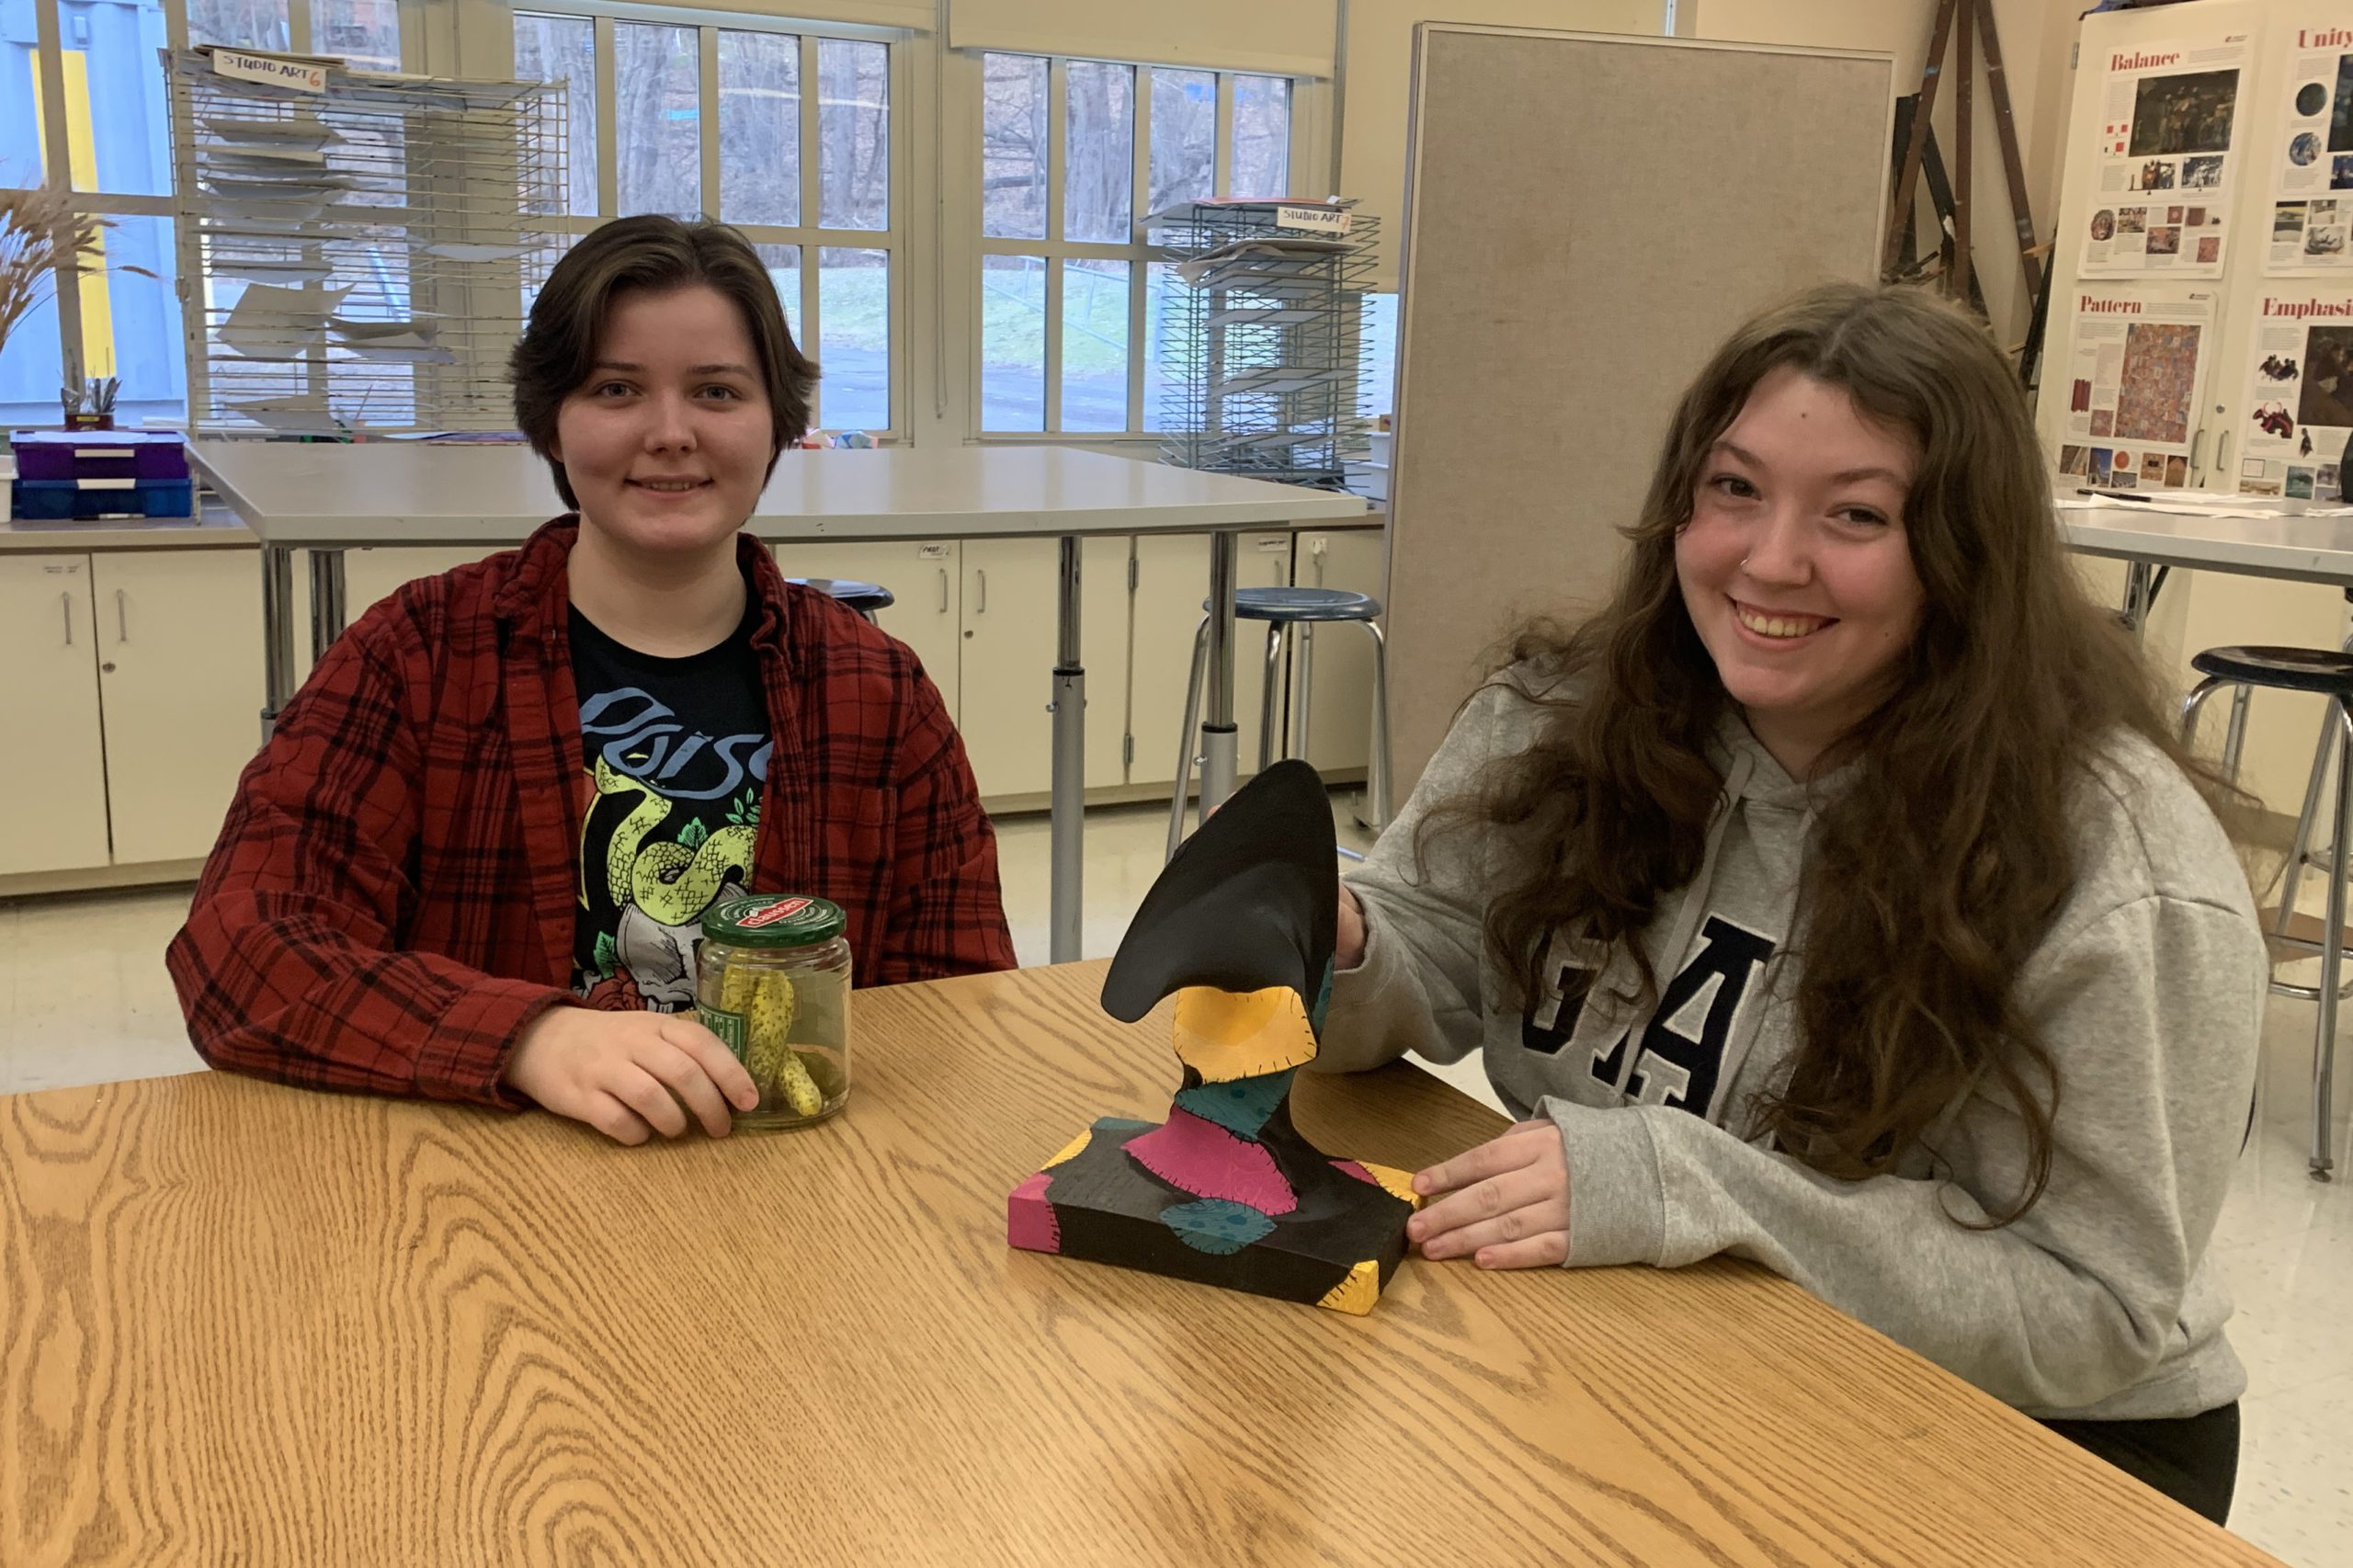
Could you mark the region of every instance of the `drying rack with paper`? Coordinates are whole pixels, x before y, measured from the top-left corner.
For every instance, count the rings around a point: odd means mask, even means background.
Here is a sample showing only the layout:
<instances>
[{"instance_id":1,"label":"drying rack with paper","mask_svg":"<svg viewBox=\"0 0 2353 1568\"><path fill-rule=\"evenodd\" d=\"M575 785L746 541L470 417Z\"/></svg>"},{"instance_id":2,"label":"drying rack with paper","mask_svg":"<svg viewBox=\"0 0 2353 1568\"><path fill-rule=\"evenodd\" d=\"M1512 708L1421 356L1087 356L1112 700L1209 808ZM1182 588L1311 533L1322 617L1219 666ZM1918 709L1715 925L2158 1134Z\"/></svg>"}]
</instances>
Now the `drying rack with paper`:
<instances>
[{"instance_id":1,"label":"drying rack with paper","mask_svg":"<svg viewBox=\"0 0 2353 1568\"><path fill-rule=\"evenodd\" d=\"M202 435L330 435L364 431L510 429L514 422L506 363L526 306L569 238L548 225L564 209L568 147L565 85L451 79L352 71L329 62L321 92L222 74L210 49L167 54L181 271L191 292L185 316L191 422Z\"/></svg>"}]
</instances>

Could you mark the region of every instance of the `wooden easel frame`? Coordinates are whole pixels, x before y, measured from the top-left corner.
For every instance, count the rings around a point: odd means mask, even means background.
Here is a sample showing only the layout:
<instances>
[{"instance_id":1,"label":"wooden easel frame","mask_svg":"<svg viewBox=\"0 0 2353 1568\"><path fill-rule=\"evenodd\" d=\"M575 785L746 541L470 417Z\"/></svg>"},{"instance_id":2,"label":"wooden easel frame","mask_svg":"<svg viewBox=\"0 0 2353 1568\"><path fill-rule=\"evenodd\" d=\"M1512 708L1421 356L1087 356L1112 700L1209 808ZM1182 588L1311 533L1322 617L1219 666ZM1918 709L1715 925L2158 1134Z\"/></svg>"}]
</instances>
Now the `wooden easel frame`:
<instances>
[{"instance_id":1,"label":"wooden easel frame","mask_svg":"<svg viewBox=\"0 0 2353 1568\"><path fill-rule=\"evenodd\" d=\"M1950 218L1954 256L1945 286L1949 296L1968 299L1972 294L1971 207L1973 150L1973 76L1978 39L1982 44L2016 233L2019 263L2030 300L2041 293L2042 274L2015 123L1991 0L1940 0L1932 26L1927 62L1894 191L1895 212L1910 213L1931 141L1930 124L1949 43L1959 65L1954 104L1955 139ZM1882 259L1882 276L1894 272L1908 223L1890 221Z\"/></svg>"}]
</instances>

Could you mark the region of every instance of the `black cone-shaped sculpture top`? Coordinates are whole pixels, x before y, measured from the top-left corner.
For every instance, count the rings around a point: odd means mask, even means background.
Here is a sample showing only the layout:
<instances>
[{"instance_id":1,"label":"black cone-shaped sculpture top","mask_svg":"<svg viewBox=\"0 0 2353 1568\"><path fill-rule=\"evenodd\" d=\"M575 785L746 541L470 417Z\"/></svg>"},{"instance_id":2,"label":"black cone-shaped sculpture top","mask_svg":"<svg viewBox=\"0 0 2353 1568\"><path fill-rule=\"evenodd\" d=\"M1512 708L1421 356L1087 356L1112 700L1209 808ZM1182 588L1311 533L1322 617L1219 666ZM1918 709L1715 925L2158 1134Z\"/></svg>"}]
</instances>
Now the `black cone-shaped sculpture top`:
<instances>
[{"instance_id":1,"label":"black cone-shaped sculpture top","mask_svg":"<svg viewBox=\"0 0 2353 1568\"><path fill-rule=\"evenodd\" d=\"M1149 891L1115 955L1101 995L1104 1011L1126 1023L1139 1020L1164 997L1187 986L1203 986L1245 994L1281 984L1295 988L1312 1008L1336 940L1337 867L1336 839L1326 790L1317 771L1306 762L1291 758L1272 766L1231 797L1180 848Z\"/></svg>"}]
</instances>

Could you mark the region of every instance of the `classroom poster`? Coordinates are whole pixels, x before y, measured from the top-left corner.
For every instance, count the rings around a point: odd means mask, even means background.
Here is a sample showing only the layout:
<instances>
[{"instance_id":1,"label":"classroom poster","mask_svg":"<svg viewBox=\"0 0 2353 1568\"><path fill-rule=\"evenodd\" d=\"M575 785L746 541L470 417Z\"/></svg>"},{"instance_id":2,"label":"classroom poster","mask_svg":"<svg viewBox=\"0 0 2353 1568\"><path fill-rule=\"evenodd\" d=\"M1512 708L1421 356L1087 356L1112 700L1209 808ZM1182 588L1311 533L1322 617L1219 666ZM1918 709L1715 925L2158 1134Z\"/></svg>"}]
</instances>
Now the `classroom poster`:
<instances>
[{"instance_id":1,"label":"classroom poster","mask_svg":"<svg viewBox=\"0 0 2353 1568\"><path fill-rule=\"evenodd\" d=\"M2248 56L2247 34L2243 30L2139 46L2110 47L2097 62L2106 78L2101 87L2099 141L2094 164L2095 191L2080 270L2085 277L2219 277L2226 259L2228 217L2241 154L2234 146Z\"/></svg>"},{"instance_id":2,"label":"classroom poster","mask_svg":"<svg viewBox=\"0 0 2353 1568\"><path fill-rule=\"evenodd\" d=\"M2353 433L2353 278L2343 282L2272 285L2261 290L2241 433L2236 488L2243 494L2332 500L2339 494L2339 461Z\"/></svg>"},{"instance_id":3,"label":"classroom poster","mask_svg":"<svg viewBox=\"0 0 2353 1568\"><path fill-rule=\"evenodd\" d=\"M2282 29L2288 43L2288 70L2277 127L2267 153L2272 199L2265 271L2275 276L2353 270L2353 245L2348 245L2348 231L2353 229L2353 6L2308 10Z\"/></svg>"},{"instance_id":4,"label":"classroom poster","mask_svg":"<svg viewBox=\"0 0 2353 1568\"><path fill-rule=\"evenodd\" d=\"M2198 407L2204 364L2215 340L2216 297L2212 290L2189 290L2171 299L2150 298L2146 290L2086 284L2075 290L2069 347L2064 365L2067 407L2057 460L2063 486L2131 489L2187 487L2199 425Z\"/></svg>"}]
</instances>

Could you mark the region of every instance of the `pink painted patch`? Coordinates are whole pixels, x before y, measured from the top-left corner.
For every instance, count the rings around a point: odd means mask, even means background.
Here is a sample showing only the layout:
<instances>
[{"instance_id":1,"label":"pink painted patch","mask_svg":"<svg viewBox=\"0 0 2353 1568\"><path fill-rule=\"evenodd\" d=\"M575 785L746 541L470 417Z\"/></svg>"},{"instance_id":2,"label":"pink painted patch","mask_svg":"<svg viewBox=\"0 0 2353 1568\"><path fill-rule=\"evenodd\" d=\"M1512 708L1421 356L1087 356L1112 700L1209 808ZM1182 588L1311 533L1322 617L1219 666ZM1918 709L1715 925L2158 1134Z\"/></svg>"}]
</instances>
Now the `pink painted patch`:
<instances>
[{"instance_id":1,"label":"pink painted patch","mask_svg":"<svg viewBox=\"0 0 2353 1568\"><path fill-rule=\"evenodd\" d=\"M1292 1212L1299 1201L1263 1145L1238 1137L1210 1121L1173 1107L1165 1124L1133 1139L1125 1145L1127 1153L1161 1179L1199 1197L1229 1199L1271 1216Z\"/></svg>"},{"instance_id":2,"label":"pink painted patch","mask_svg":"<svg viewBox=\"0 0 2353 1568\"><path fill-rule=\"evenodd\" d=\"M1380 1186L1378 1180L1358 1162L1351 1160L1333 1160L1332 1164L1340 1172L1369 1185Z\"/></svg>"},{"instance_id":3,"label":"pink painted patch","mask_svg":"<svg viewBox=\"0 0 2353 1568\"><path fill-rule=\"evenodd\" d=\"M1045 1195L1051 1179L1050 1173L1042 1171L1032 1176L1011 1193L1008 1199L1008 1244L1017 1248L1046 1253L1060 1253L1059 1222Z\"/></svg>"}]
</instances>

